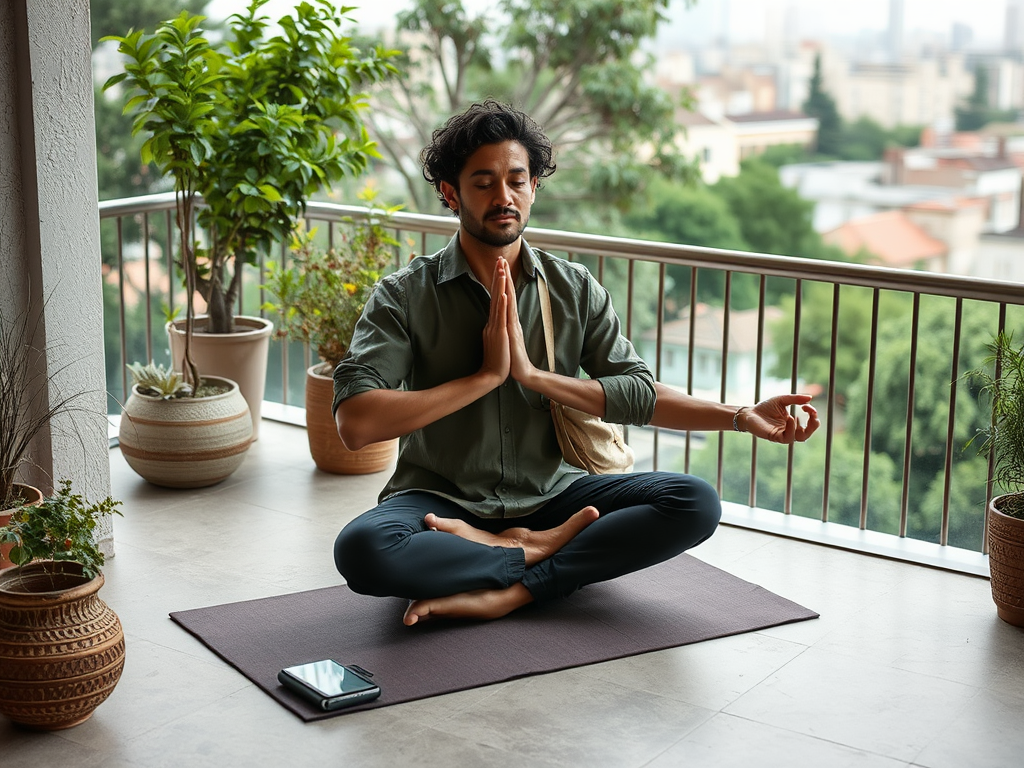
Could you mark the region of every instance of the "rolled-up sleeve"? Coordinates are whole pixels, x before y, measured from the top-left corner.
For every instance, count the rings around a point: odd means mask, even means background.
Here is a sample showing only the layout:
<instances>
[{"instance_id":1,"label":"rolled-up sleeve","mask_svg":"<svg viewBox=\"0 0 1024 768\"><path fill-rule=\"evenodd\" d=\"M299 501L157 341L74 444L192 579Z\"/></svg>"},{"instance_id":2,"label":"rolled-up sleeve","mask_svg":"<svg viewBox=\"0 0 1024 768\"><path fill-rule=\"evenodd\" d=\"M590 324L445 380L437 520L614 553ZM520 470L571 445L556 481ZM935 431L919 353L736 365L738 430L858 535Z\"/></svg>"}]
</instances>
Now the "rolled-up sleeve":
<instances>
[{"instance_id":1,"label":"rolled-up sleeve","mask_svg":"<svg viewBox=\"0 0 1024 768\"><path fill-rule=\"evenodd\" d=\"M332 413L342 401L362 392L378 389L399 389L404 385L412 364L412 353L408 327L405 297L401 284L395 279L385 278L373 292L355 328L347 354L333 371L334 391Z\"/></svg>"},{"instance_id":2,"label":"rolled-up sleeve","mask_svg":"<svg viewBox=\"0 0 1024 768\"><path fill-rule=\"evenodd\" d=\"M653 374L628 340L622 335L620 322L614 310L610 293L591 276L589 281L588 312L581 365L588 375L600 382L604 390L606 403L604 420L608 422L640 426L648 424L653 416L656 398Z\"/></svg>"}]
</instances>

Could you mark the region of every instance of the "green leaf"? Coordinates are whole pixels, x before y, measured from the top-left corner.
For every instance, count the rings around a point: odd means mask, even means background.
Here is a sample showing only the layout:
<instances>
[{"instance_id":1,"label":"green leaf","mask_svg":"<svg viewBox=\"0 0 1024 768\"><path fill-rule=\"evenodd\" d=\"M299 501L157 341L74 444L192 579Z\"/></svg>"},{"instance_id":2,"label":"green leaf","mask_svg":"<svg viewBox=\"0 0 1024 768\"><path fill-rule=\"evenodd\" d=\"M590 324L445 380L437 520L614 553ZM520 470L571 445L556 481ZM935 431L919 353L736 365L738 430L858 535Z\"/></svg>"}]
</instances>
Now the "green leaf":
<instances>
[{"instance_id":1,"label":"green leaf","mask_svg":"<svg viewBox=\"0 0 1024 768\"><path fill-rule=\"evenodd\" d=\"M281 202L283 198L276 188L268 184L258 186L258 188L265 198L271 202Z\"/></svg>"}]
</instances>

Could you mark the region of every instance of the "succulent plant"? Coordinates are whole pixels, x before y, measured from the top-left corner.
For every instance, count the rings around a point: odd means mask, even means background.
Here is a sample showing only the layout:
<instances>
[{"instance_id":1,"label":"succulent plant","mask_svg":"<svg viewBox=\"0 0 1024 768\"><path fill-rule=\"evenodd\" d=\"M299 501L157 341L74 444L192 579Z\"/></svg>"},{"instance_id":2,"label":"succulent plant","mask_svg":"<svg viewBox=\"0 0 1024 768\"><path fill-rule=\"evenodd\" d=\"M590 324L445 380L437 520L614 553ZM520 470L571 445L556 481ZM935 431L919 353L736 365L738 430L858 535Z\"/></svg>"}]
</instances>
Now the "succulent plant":
<instances>
[{"instance_id":1,"label":"succulent plant","mask_svg":"<svg viewBox=\"0 0 1024 768\"><path fill-rule=\"evenodd\" d=\"M185 381L180 373L167 369L152 361L146 365L138 363L128 364L127 367L132 376L133 384L137 386L141 394L156 397L167 400L182 397L189 397L192 393L192 387Z\"/></svg>"}]
</instances>

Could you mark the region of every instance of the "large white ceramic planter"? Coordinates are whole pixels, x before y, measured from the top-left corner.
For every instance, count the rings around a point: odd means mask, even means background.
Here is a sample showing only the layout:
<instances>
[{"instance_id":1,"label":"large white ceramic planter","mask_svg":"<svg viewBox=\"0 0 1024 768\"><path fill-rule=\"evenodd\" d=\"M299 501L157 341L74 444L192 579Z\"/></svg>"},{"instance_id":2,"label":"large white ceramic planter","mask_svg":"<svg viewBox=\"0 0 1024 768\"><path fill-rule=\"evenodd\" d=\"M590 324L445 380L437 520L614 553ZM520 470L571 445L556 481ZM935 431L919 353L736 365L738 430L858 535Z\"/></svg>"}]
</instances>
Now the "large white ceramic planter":
<instances>
[{"instance_id":1,"label":"large white ceramic planter","mask_svg":"<svg viewBox=\"0 0 1024 768\"><path fill-rule=\"evenodd\" d=\"M192 355L201 377L217 376L236 381L248 405L253 425L253 440L258 438L262 402L264 397L270 337L273 330L273 323L263 318L247 316L234 316L236 332L228 334L205 333L207 316L198 316L195 322L192 347ZM172 368L179 371L183 370L182 362L184 354L184 319L167 324L167 328L171 349Z\"/></svg>"},{"instance_id":2,"label":"large white ceramic planter","mask_svg":"<svg viewBox=\"0 0 1024 768\"><path fill-rule=\"evenodd\" d=\"M208 397L165 400L141 394L135 385L124 408L119 430L120 449L128 464L143 478L156 485L175 488L192 488L213 485L227 478L240 466L252 441L252 423L248 407L235 382L217 377L206 376L204 382L229 384L230 389L222 394Z\"/></svg>"}]
</instances>

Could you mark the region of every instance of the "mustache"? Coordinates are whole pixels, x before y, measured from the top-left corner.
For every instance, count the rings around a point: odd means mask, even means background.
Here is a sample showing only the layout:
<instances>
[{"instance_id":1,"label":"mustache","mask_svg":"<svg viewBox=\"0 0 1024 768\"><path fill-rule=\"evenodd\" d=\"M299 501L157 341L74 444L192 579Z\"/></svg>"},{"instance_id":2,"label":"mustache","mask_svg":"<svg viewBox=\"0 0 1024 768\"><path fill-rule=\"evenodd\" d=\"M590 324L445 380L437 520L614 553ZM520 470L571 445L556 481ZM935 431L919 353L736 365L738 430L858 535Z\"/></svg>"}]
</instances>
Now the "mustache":
<instances>
[{"instance_id":1,"label":"mustache","mask_svg":"<svg viewBox=\"0 0 1024 768\"><path fill-rule=\"evenodd\" d=\"M501 217L504 216L513 216L518 220L522 219L520 213L515 209L506 207L491 212L487 217L488 219Z\"/></svg>"}]
</instances>

